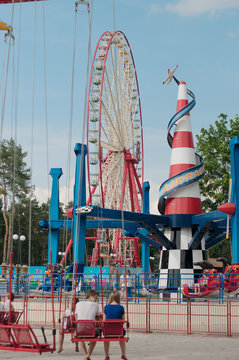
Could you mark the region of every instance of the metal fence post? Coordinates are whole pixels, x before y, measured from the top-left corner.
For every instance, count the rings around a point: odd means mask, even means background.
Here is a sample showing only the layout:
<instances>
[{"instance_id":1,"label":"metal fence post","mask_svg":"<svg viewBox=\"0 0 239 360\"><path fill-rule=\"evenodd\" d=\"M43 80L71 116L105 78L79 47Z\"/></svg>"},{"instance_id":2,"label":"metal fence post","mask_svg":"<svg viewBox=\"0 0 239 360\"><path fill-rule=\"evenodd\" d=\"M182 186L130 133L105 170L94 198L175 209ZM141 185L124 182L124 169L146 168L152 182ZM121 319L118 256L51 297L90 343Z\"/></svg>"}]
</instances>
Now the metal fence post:
<instances>
[{"instance_id":1,"label":"metal fence post","mask_svg":"<svg viewBox=\"0 0 239 360\"><path fill-rule=\"evenodd\" d=\"M146 299L146 333L150 333L150 298L148 299Z\"/></svg>"},{"instance_id":2,"label":"metal fence post","mask_svg":"<svg viewBox=\"0 0 239 360\"><path fill-rule=\"evenodd\" d=\"M187 301L187 335L191 335L191 301L189 298Z\"/></svg>"},{"instance_id":3,"label":"metal fence post","mask_svg":"<svg viewBox=\"0 0 239 360\"><path fill-rule=\"evenodd\" d=\"M231 336L231 300L229 300L231 299L227 300L227 336Z\"/></svg>"}]
</instances>

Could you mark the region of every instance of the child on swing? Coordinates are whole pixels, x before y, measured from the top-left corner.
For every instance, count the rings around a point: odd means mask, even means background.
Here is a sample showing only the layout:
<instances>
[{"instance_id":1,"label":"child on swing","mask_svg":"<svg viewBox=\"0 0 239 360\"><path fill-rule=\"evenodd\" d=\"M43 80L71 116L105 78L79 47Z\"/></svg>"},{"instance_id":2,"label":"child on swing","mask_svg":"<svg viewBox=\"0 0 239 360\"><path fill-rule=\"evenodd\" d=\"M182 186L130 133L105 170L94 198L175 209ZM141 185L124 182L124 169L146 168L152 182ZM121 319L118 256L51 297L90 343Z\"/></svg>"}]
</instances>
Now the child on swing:
<instances>
[{"instance_id":1,"label":"child on swing","mask_svg":"<svg viewBox=\"0 0 239 360\"><path fill-rule=\"evenodd\" d=\"M124 308L120 303L120 296L118 292L117 291L113 291L109 296L108 305L105 306L104 311L104 320L116 319L125 320L125 313ZM121 350L122 356L121 354L121 359L126 360L127 360L126 355L126 346L125 341L119 341L119 343ZM106 341L105 343L104 341L105 360L110 360L109 353L110 342Z\"/></svg>"}]
</instances>

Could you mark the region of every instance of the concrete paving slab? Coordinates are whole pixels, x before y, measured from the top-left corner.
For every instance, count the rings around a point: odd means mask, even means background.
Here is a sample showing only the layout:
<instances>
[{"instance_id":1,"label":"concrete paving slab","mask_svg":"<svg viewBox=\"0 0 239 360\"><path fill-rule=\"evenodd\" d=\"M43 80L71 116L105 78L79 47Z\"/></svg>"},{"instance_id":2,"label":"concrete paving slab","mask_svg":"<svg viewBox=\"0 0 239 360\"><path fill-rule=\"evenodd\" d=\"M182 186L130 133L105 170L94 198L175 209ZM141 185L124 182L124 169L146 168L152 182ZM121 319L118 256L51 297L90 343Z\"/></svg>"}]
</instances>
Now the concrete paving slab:
<instances>
[{"instance_id":1,"label":"concrete paving slab","mask_svg":"<svg viewBox=\"0 0 239 360\"><path fill-rule=\"evenodd\" d=\"M154 333L148 334L140 332L131 332L129 341L127 344L127 356L128 360L141 360L145 359L152 360L204 360L208 359L213 360L235 360L239 359L239 337L213 336L193 335ZM80 351L78 354L74 350L74 344L71 343L69 335L66 335L64 343L64 351L58 355L56 351L52 354L42 354L40 359L59 360L83 360L84 358ZM9 360L25 359L31 359L39 356L38 354L24 353L18 352L0 351L0 359ZM119 343L111 343L110 350L110 360L121 360ZM95 350L91 357L91 360L104 360L104 356L103 343L97 343Z\"/></svg>"}]
</instances>

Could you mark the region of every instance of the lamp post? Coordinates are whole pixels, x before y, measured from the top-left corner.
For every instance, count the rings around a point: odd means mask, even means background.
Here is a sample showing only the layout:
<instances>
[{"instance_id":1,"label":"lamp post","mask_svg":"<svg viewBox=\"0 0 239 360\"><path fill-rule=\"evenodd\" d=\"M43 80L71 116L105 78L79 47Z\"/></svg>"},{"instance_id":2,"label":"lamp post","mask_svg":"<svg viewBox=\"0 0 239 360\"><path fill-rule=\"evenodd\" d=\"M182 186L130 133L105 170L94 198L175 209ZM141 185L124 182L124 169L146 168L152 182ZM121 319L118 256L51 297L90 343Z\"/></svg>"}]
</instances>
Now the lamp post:
<instances>
[{"instance_id":1,"label":"lamp post","mask_svg":"<svg viewBox=\"0 0 239 360\"><path fill-rule=\"evenodd\" d=\"M14 234L12 238L14 239L12 240L18 241L16 240L20 241L18 243L18 264L21 265L21 242L25 241L26 239L27 238L23 235L20 236L20 238L18 234Z\"/></svg>"},{"instance_id":2,"label":"lamp post","mask_svg":"<svg viewBox=\"0 0 239 360\"><path fill-rule=\"evenodd\" d=\"M16 279L17 281L16 286L17 294L19 294L19 277L21 270L21 242L25 241L26 237L23 235L19 236L18 234L15 234L12 236L13 240L18 241L18 264L16 264Z\"/></svg>"}]
</instances>

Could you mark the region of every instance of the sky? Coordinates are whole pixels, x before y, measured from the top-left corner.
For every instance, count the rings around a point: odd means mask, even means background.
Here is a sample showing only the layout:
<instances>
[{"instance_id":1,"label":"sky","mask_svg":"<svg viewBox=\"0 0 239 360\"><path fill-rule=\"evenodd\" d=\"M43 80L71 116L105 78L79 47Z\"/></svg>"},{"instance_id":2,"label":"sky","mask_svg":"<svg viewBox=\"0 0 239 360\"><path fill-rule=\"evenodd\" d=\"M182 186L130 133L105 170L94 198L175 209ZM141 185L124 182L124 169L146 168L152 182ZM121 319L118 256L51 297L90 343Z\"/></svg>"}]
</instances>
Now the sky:
<instances>
[{"instance_id":1,"label":"sky","mask_svg":"<svg viewBox=\"0 0 239 360\"><path fill-rule=\"evenodd\" d=\"M167 123L176 111L178 86L173 82L167 86L162 84L167 75L168 68L172 68L178 63L178 68L175 74L178 79L186 81L188 88L193 91L196 97L196 106L191 112L191 120L194 137L202 127L207 128L214 123L221 112L232 118L238 113L239 47L239 0L167 0L163 1L123 0L92 0L91 57L102 33L107 30L121 30L127 36L134 58L139 84L142 114L144 146L144 180L150 182L151 191L150 200L151 213L157 213L158 191L160 184L168 178L171 152L167 142ZM60 193L62 202L66 200L66 190L70 185L70 195L73 191L75 158L73 150L75 143L85 141L82 131L83 127L87 66L88 39L89 33L87 9L85 5L80 5L76 18L76 32L74 84L73 98L71 97L72 85L75 14L75 2L71 0L49 0L37 3L15 4L14 9L13 24L15 43L11 49L7 84L6 101L4 109L2 138L13 136L28 154L27 159L28 165L32 165L32 182L35 186L37 198L41 201L46 201L50 191L49 168L60 166L63 170ZM4 32L0 33L0 91L2 100L4 93L3 79L6 75L6 58L8 47L4 42ZM12 5L0 5L0 20L11 25ZM71 149L71 159L69 163L68 155L68 130L72 108L73 114ZM43 34L43 24L45 18L45 41ZM1 99L1 112L3 115L3 103ZM46 64L46 77L44 73L44 64ZM47 150L47 135L49 148Z\"/></svg>"}]
</instances>

